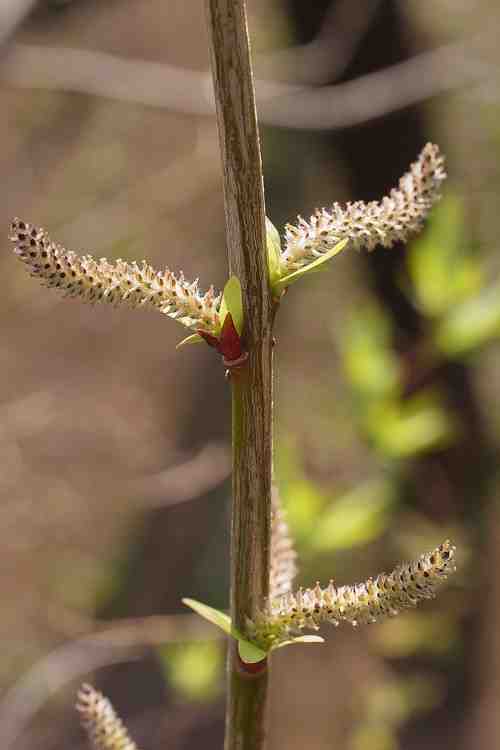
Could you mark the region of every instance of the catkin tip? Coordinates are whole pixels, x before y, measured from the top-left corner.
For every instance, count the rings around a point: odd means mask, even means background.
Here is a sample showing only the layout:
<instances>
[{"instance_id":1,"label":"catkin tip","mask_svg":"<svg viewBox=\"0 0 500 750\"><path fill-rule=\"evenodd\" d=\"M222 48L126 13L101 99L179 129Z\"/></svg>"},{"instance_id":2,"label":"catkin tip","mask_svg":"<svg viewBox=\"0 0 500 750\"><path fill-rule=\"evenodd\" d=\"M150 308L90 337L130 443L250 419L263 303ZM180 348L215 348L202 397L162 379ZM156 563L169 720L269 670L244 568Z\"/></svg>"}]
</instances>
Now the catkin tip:
<instances>
[{"instance_id":1,"label":"catkin tip","mask_svg":"<svg viewBox=\"0 0 500 750\"><path fill-rule=\"evenodd\" d=\"M419 231L432 207L440 197L440 187L446 176L443 157L437 145L427 143L417 159L399 181L398 185L379 201L368 202L358 201L342 206L335 202L331 208L317 209L308 222L298 216L298 226L287 225L285 231L285 246L281 258L282 274L289 273L309 264L326 253L343 239L348 239L351 246L357 249L373 250L378 244L388 248L399 242L406 242L410 236Z\"/></svg>"},{"instance_id":2,"label":"catkin tip","mask_svg":"<svg viewBox=\"0 0 500 750\"><path fill-rule=\"evenodd\" d=\"M116 713L110 701L101 693L85 682L79 690L77 697L76 708L80 716L82 726L86 732L93 750L138 750L136 745L130 737L126 728Z\"/></svg>"}]
</instances>

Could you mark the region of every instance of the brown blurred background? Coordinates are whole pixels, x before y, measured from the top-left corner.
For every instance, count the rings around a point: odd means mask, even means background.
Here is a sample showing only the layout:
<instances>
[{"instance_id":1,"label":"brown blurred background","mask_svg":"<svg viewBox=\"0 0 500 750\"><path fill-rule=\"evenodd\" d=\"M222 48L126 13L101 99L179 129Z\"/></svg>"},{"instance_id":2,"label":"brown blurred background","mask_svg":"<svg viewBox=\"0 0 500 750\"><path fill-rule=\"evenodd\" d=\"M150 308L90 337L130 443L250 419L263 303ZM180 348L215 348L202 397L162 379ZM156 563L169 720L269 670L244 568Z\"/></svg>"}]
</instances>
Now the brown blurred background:
<instances>
[{"instance_id":1,"label":"brown blurred background","mask_svg":"<svg viewBox=\"0 0 500 750\"><path fill-rule=\"evenodd\" d=\"M87 679L108 694L142 748L220 748L223 740L224 647L214 631L188 616L179 599L189 595L221 608L228 602L229 394L220 363L206 346L174 350L183 330L162 315L91 307L65 300L28 278L9 250L6 227L14 214L45 227L66 246L111 258L146 259L221 287L227 274L219 153L207 74L208 60L203 2L177 0L2 0L0 7L0 145L4 250L1 255L0 422L1 659L0 735L3 750L85 746L72 705L78 684ZM498 259L500 168L500 15L494 0L399 0L248 0L255 57L268 214L278 228L334 200L374 199L387 192L429 139L447 154L445 197L424 235L407 248L338 256L329 271L289 290L277 326L276 468L302 563L299 582L360 580L452 537L458 546L458 574L437 601L385 624L359 630L325 630L326 645L279 650L273 661L269 748L400 750L494 747L500 742L500 590L496 573L500 561L497 458L500 441L500 263Z\"/></svg>"}]
</instances>

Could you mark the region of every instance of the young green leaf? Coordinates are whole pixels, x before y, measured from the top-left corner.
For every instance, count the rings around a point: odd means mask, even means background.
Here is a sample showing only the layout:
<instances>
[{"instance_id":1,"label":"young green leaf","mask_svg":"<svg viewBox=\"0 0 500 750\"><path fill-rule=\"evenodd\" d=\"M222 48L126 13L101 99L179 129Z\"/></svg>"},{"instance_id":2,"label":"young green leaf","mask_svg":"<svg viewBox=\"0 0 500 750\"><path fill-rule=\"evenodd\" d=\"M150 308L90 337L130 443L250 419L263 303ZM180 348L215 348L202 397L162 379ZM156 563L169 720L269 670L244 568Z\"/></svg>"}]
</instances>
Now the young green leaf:
<instances>
[{"instance_id":1,"label":"young green leaf","mask_svg":"<svg viewBox=\"0 0 500 750\"><path fill-rule=\"evenodd\" d=\"M232 317L234 325L240 337L243 330L243 308L241 286L239 279L235 276L231 276L224 288L219 314L219 318L222 327L228 312Z\"/></svg>"},{"instance_id":2,"label":"young green leaf","mask_svg":"<svg viewBox=\"0 0 500 750\"><path fill-rule=\"evenodd\" d=\"M277 295L290 285L309 273L317 272L323 264L341 252L345 248L348 243L349 239L344 239L338 243L328 251L306 266L300 268L292 273L278 279L279 280L272 285L273 292Z\"/></svg>"},{"instance_id":3,"label":"young green leaf","mask_svg":"<svg viewBox=\"0 0 500 750\"><path fill-rule=\"evenodd\" d=\"M281 243L279 234L276 228L266 216L266 240L269 276L270 284L273 287L275 283L279 281L280 275L280 267Z\"/></svg>"},{"instance_id":4,"label":"young green leaf","mask_svg":"<svg viewBox=\"0 0 500 750\"><path fill-rule=\"evenodd\" d=\"M182 347L186 345L194 344L203 342L203 338L199 334L195 333L190 335L182 340L176 345L176 349L180 349Z\"/></svg>"},{"instance_id":5,"label":"young green leaf","mask_svg":"<svg viewBox=\"0 0 500 750\"><path fill-rule=\"evenodd\" d=\"M234 635L231 623L231 618L225 613L193 599L183 597L182 602L187 606L194 610L197 614L221 629L228 635Z\"/></svg>"},{"instance_id":6,"label":"young green leaf","mask_svg":"<svg viewBox=\"0 0 500 750\"><path fill-rule=\"evenodd\" d=\"M281 642L272 647L271 646L271 651L285 646L304 643L306 644L311 643L325 643L324 639L320 636L312 635L305 635L299 636Z\"/></svg>"},{"instance_id":7,"label":"young green leaf","mask_svg":"<svg viewBox=\"0 0 500 750\"><path fill-rule=\"evenodd\" d=\"M234 638L238 641L238 648L241 659L247 663L257 663L266 658L266 652L254 644L245 639L237 629L232 626L231 619L227 614L200 602L189 598L183 598L182 602L193 610L199 615L217 627L221 629L228 635Z\"/></svg>"},{"instance_id":8,"label":"young green leaf","mask_svg":"<svg viewBox=\"0 0 500 750\"><path fill-rule=\"evenodd\" d=\"M260 662L267 658L267 653L254 644L242 638L238 638L238 653L243 662L253 664Z\"/></svg>"}]
</instances>

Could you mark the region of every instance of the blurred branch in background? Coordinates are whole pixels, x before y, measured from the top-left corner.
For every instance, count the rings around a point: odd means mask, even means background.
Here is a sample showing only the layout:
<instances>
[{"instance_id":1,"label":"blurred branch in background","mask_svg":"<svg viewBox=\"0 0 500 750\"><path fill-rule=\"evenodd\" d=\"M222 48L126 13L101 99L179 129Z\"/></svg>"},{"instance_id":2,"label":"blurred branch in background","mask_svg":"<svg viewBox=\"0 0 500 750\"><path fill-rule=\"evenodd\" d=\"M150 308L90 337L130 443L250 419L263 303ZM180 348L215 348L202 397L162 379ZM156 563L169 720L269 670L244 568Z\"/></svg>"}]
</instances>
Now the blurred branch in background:
<instances>
[{"instance_id":1,"label":"blurred branch in background","mask_svg":"<svg viewBox=\"0 0 500 750\"><path fill-rule=\"evenodd\" d=\"M336 85L328 86L305 86L274 81L256 80L256 87L260 118L263 124L299 129L331 129L347 127L374 119L445 92L480 83L499 75L498 66L481 58L480 52L489 48L497 33L485 32L469 40L452 43L412 57L408 60ZM10 86L79 92L157 107L164 107L176 112L199 115L211 115L214 111L212 86L208 74L160 63L126 59L106 53L79 49L21 44L12 44L0 66L0 81ZM303 54L290 51L287 66L293 69L292 55ZM319 67L320 80L326 75L326 69Z\"/></svg>"},{"instance_id":2,"label":"blurred branch in background","mask_svg":"<svg viewBox=\"0 0 500 750\"><path fill-rule=\"evenodd\" d=\"M257 79L289 81L299 85L320 85L339 78L354 57L359 44L369 27L382 0L361 0L354 6L350 0L341 0L327 10L319 32L311 42L282 50L256 56L254 71Z\"/></svg>"},{"instance_id":3,"label":"blurred branch in background","mask_svg":"<svg viewBox=\"0 0 500 750\"><path fill-rule=\"evenodd\" d=\"M196 455L179 464L160 472L137 479L124 482L124 490L132 496L137 497L140 508L152 508L185 502L197 498L213 489L223 482L230 474L230 452L227 445L215 443L208 443Z\"/></svg>"},{"instance_id":4,"label":"blurred branch in background","mask_svg":"<svg viewBox=\"0 0 500 750\"><path fill-rule=\"evenodd\" d=\"M104 666L137 659L142 655L145 646L159 646L163 644L216 639L222 637L221 632L194 615L172 615L126 619L97 626L93 632L58 647L40 660L10 688L0 701L0 740L4 750L8 750L27 727L32 718L43 706L50 697L68 683Z\"/></svg>"},{"instance_id":5,"label":"blurred branch in background","mask_svg":"<svg viewBox=\"0 0 500 750\"><path fill-rule=\"evenodd\" d=\"M2 0L0 7L0 45L4 44L14 32L33 8L36 4L38 0Z\"/></svg>"}]
</instances>

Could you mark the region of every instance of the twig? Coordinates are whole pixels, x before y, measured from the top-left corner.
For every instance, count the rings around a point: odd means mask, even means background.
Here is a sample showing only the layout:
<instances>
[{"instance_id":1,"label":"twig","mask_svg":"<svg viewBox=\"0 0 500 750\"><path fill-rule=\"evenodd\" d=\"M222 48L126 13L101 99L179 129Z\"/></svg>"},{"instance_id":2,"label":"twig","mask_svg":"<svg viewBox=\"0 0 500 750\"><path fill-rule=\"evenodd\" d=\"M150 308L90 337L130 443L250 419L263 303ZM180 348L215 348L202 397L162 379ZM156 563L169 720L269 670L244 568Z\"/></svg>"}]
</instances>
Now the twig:
<instances>
[{"instance_id":1,"label":"twig","mask_svg":"<svg viewBox=\"0 0 500 750\"><path fill-rule=\"evenodd\" d=\"M271 512L272 416L272 331L273 307L269 287L265 243L265 209L259 140L244 0L207 0L206 4L223 171L227 240L230 272L238 277L242 285L245 322L244 343L249 355L246 365L232 376L233 406L233 497L231 535L231 617L235 626L245 633L247 618L257 611L269 588ZM226 719L226 750L257 750L263 747L267 677L265 661L256 675L246 671L233 646L229 660L229 689Z\"/></svg>"},{"instance_id":2,"label":"twig","mask_svg":"<svg viewBox=\"0 0 500 750\"><path fill-rule=\"evenodd\" d=\"M224 444L208 443L196 455L179 464L158 473L124 482L124 491L138 498L138 504L141 509L147 509L174 505L192 500L213 489L229 477L231 469L228 449Z\"/></svg>"},{"instance_id":3,"label":"twig","mask_svg":"<svg viewBox=\"0 0 500 750\"><path fill-rule=\"evenodd\" d=\"M9 750L24 731L33 717L43 706L48 698L70 682L104 666L139 658L145 645L155 646L167 643L212 639L222 637L222 633L199 618L191 615L175 615L171 616L154 616L106 623L90 634L59 646L39 661L8 690L0 701L0 744L4 750Z\"/></svg>"},{"instance_id":4,"label":"twig","mask_svg":"<svg viewBox=\"0 0 500 750\"><path fill-rule=\"evenodd\" d=\"M25 18L31 11L38 0L2 0L0 7L0 46L4 44L8 40Z\"/></svg>"},{"instance_id":5,"label":"twig","mask_svg":"<svg viewBox=\"0 0 500 750\"><path fill-rule=\"evenodd\" d=\"M454 43L415 56L403 62L341 84L329 86L302 86L273 81L256 81L261 121L266 124L296 129L340 129L366 122L446 92L477 84L499 74L498 67L474 55L474 48L489 44L491 34L484 33L470 40ZM212 89L207 74L158 63L125 59L105 53L75 49L19 44L13 44L0 66L0 80L9 86L78 92L196 115L212 115L214 110Z\"/></svg>"},{"instance_id":6,"label":"twig","mask_svg":"<svg viewBox=\"0 0 500 750\"><path fill-rule=\"evenodd\" d=\"M331 5L315 38L308 43L273 52L257 55L254 64L254 73L257 78L292 82L296 85L308 85L315 86L332 82L340 77L351 61L358 47L360 41L368 29L382 0L360 0L355 4L350 0L342 0Z\"/></svg>"}]
</instances>

